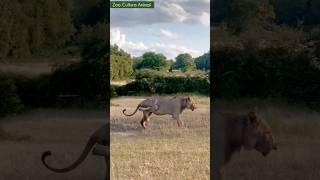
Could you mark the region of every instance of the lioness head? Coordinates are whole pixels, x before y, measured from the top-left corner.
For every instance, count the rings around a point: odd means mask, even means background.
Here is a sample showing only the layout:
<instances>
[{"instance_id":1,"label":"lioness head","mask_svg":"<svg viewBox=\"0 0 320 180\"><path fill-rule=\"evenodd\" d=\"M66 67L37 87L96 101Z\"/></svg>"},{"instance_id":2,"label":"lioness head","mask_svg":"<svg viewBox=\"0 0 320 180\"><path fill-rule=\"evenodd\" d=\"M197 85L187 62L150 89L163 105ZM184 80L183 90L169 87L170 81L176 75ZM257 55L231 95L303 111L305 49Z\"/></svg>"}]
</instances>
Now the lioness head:
<instances>
[{"instance_id":1,"label":"lioness head","mask_svg":"<svg viewBox=\"0 0 320 180\"><path fill-rule=\"evenodd\" d=\"M254 112L249 112L245 120L245 125L244 140L244 148L249 149L254 149L260 152L263 156L267 156L270 152L271 150L275 150L278 148L277 147L274 142L271 130L267 123L258 117L256 115Z\"/></svg>"},{"instance_id":2,"label":"lioness head","mask_svg":"<svg viewBox=\"0 0 320 180\"><path fill-rule=\"evenodd\" d=\"M182 99L182 107L185 108L191 109L193 112L196 108L196 107L191 98L189 96L187 97Z\"/></svg>"}]
</instances>

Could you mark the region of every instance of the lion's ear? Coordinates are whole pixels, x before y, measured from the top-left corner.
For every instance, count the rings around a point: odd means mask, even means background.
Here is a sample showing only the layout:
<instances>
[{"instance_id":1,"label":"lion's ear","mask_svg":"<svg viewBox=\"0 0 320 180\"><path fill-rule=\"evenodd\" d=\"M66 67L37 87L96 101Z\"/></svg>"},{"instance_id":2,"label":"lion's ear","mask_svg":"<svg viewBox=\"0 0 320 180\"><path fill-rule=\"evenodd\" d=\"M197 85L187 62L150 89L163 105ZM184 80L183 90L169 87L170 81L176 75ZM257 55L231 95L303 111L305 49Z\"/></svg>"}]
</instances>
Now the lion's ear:
<instances>
[{"instance_id":1,"label":"lion's ear","mask_svg":"<svg viewBox=\"0 0 320 180\"><path fill-rule=\"evenodd\" d=\"M249 112L248 115L247 115L251 124L257 124L258 123L258 119L255 113L253 112Z\"/></svg>"},{"instance_id":2,"label":"lion's ear","mask_svg":"<svg viewBox=\"0 0 320 180\"><path fill-rule=\"evenodd\" d=\"M188 95L187 100L191 100L191 99Z\"/></svg>"},{"instance_id":3,"label":"lion's ear","mask_svg":"<svg viewBox=\"0 0 320 180\"><path fill-rule=\"evenodd\" d=\"M184 107L187 103L187 98L181 98L181 102Z\"/></svg>"}]
</instances>

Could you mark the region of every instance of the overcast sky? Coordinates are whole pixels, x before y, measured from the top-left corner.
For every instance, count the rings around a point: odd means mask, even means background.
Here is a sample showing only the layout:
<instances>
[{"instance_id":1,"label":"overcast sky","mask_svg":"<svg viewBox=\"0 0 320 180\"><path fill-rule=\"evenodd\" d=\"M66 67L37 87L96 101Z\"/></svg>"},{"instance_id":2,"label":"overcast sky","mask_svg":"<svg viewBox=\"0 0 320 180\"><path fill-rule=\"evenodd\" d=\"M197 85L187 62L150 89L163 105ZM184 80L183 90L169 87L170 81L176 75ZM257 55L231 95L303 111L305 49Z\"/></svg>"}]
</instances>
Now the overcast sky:
<instances>
[{"instance_id":1,"label":"overcast sky","mask_svg":"<svg viewBox=\"0 0 320 180\"><path fill-rule=\"evenodd\" d=\"M140 56L147 51L153 51L164 54L169 59L174 59L179 53L188 53L195 57L197 57L209 51L210 43L210 31L209 27L210 21L210 0L155 0L155 8L119 9L111 8L111 44L117 44L118 46L134 56Z\"/></svg>"}]
</instances>

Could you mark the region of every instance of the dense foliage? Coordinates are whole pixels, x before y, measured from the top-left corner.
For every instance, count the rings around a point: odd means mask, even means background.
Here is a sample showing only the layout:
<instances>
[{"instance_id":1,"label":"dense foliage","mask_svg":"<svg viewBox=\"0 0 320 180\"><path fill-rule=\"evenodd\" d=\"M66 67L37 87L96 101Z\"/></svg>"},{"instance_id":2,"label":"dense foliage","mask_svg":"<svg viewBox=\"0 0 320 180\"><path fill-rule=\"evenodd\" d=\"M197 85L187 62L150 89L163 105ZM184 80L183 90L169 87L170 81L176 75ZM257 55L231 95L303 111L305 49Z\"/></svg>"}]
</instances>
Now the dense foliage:
<instances>
[{"instance_id":1,"label":"dense foliage","mask_svg":"<svg viewBox=\"0 0 320 180\"><path fill-rule=\"evenodd\" d=\"M56 66L52 74L42 75L35 77L25 77L22 75L0 73L0 96L1 101L0 106L0 115L17 112L24 106L30 107L67 106L73 105L77 106L98 105L104 104L107 93L107 83L109 74L107 72L109 66L105 58L107 57L109 41L107 36L106 11L106 6L104 0L92 0L88 1L84 0L77 1L71 0L33 0L29 1L13 0L5 0L0 2L0 60L23 59L27 57L49 57L54 56L58 58L63 55L75 55L81 57L81 61L63 64Z\"/></svg>"},{"instance_id":2,"label":"dense foliage","mask_svg":"<svg viewBox=\"0 0 320 180\"><path fill-rule=\"evenodd\" d=\"M133 71L132 65L133 67L133 62L131 56L127 53L121 49L120 50L116 44L115 46L111 46L110 55L110 79L113 80L127 79L128 78L132 75Z\"/></svg>"},{"instance_id":3,"label":"dense foliage","mask_svg":"<svg viewBox=\"0 0 320 180\"><path fill-rule=\"evenodd\" d=\"M320 22L320 2L316 0L214 0L213 3L214 10L213 13L213 20L215 24L219 24L223 22L226 22L236 30L245 30L249 26L263 25L267 25L273 21L277 24L287 25L293 27L297 27L303 25L307 27L317 26Z\"/></svg>"},{"instance_id":4,"label":"dense foliage","mask_svg":"<svg viewBox=\"0 0 320 180\"><path fill-rule=\"evenodd\" d=\"M145 52L142 56L140 62L136 64L136 69L147 69L162 70L167 70L169 69L171 64L170 63L163 54L159 53L158 54L154 52Z\"/></svg>"},{"instance_id":5,"label":"dense foliage","mask_svg":"<svg viewBox=\"0 0 320 180\"><path fill-rule=\"evenodd\" d=\"M190 92L191 93L198 93L206 95L209 95L210 91L210 83L207 78L195 77L189 77L161 76L154 76L150 77L147 77L135 80L135 81L128 84L124 86L116 87L112 87L112 89L115 88L115 93L113 89L113 95L127 95L148 94L167 94L186 93Z\"/></svg>"},{"instance_id":6,"label":"dense foliage","mask_svg":"<svg viewBox=\"0 0 320 180\"><path fill-rule=\"evenodd\" d=\"M69 0L48 0L44 1L38 0L25 1L13 0L1 0L0 5L0 59L9 57L20 58L33 55L40 55L49 51L51 52L61 48L69 41L74 32L74 28L71 17L71 8Z\"/></svg>"},{"instance_id":7,"label":"dense foliage","mask_svg":"<svg viewBox=\"0 0 320 180\"><path fill-rule=\"evenodd\" d=\"M180 54L176 57L176 61L168 60L163 54L154 52L145 52L142 56L138 57L131 57L131 55L118 47L117 45L111 45L111 55L110 80L123 80L133 78L135 74L138 74L143 71L144 72L149 71L148 73L160 74L164 77L168 72L172 72L172 70L180 70L186 74L191 71L196 71L196 69L202 71L206 71L210 70L210 55L211 54L207 53L194 59L191 55L186 53ZM135 76L135 78L139 78L139 76Z\"/></svg>"},{"instance_id":8,"label":"dense foliage","mask_svg":"<svg viewBox=\"0 0 320 180\"><path fill-rule=\"evenodd\" d=\"M106 16L106 9L104 0L79 0L27 0L0 0L0 60L13 58L20 59L27 57L48 56L56 55L56 56L78 52L73 49L77 41L79 32L83 29L82 26L93 26L99 23L104 23Z\"/></svg>"},{"instance_id":9,"label":"dense foliage","mask_svg":"<svg viewBox=\"0 0 320 180\"><path fill-rule=\"evenodd\" d=\"M209 70L210 70L210 53L207 53L203 54L203 55L196 58L195 59L194 61L197 69L206 71Z\"/></svg>"},{"instance_id":10,"label":"dense foliage","mask_svg":"<svg viewBox=\"0 0 320 180\"><path fill-rule=\"evenodd\" d=\"M247 97L263 98L268 97L274 97L320 109L320 78L320 45L319 12L319 2L312 0L296 0L292 1L286 0L231 0L225 1L219 0L215 0L214 25L212 33L213 39L212 39L214 71L213 70L214 80L215 94L217 98L224 97L232 98Z\"/></svg>"},{"instance_id":11,"label":"dense foliage","mask_svg":"<svg viewBox=\"0 0 320 180\"><path fill-rule=\"evenodd\" d=\"M17 94L17 88L13 80L7 77L3 76L3 74L0 74L0 100L1 98L0 105L0 117L5 115L9 113L14 113L19 111L22 109L23 105L20 100L18 95Z\"/></svg>"},{"instance_id":12,"label":"dense foliage","mask_svg":"<svg viewBox=\"0 0 320 180\"><path fill-rule=\"evenodd\" d=\"M174 69L180 69L184 72L192 70L194 70L196 66L195 65L194 60L190 54L186 53L182 54L179 54L176 58L175 64L174 65Z\"/></svg>"}]
</instances>

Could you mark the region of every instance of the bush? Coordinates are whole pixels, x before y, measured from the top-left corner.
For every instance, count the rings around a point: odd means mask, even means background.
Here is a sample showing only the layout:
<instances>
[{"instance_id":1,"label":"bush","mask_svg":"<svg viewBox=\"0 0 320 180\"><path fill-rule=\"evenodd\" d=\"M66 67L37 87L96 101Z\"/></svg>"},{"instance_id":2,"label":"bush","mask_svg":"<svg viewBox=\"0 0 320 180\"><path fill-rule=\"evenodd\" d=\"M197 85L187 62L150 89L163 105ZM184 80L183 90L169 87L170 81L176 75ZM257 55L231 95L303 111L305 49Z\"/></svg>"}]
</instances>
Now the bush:
<instances>
[{"instance_id":1,"label":"bush","mask_svg":"<svg viewBox=\"0 0 320 180\"><path fill-rule=\"evenodd\" d=\"M49 107L56 106L60 107L71 106L79 106L96 105L104 103L107 94L106 85L107 78L105 78L105 66L98 61L82 61L82 62L69 65L62 65L56 68L52 74L48 75L44 75L37 77L30 78L19 76L14 76L14 81L17 87L17 92L23 104L30 107Z\"/></svg>"},{"instance_id":2,"label":"bush","mask_svg":"<svg viewBox=\"0 0 320 180\"><path fill-rule=\"evenodd\" d=\"M22 104L29 107L47 107L54 103L54 97L52 94L50 80L50 76L48 75L42 75L42 76L31 78L24 77L20 76L15 76L15 83L17 87L17 92L21 100Z\"/></svg>"},{"instance_id":3,"label":"bush","mask_svg":"<svg viewBox=\"0 0 320 180\"><path fill-rule=\"evenodd\" d=\"M116 87L114 86L110 86L110 98L117 97Z\"/></svg>"},{"instance_id":4,"label":"bush","mask_svg":"<svg viewBox=\"0 0 320 180\"><path fill-rule=\"evenodd\" d=\"M17 93L17 89L13 80L11 79L0 77L0 116L4 116L11 113L15 113L19 111L23 108L23 106L21 102Z\"/></svg>"},{"instance_id":5,"label":"bush","mask_svg":"<svg viewBox=\"0 0 320 180\"><path fill-rule=\"evenodd\" d=\"M139 69L141 70L136 70L134 76L135 74L135 79L149 78L154 77L162 77L169 76L169 74L167 72L154 70L150 69Z\"/></svg>"},{"instance_id":6,"label":"bush","mask_svg":"<svg viewBox=\"0 0 320 180\"><path fill-rule=\"evenodd\" d=\"M155 76L157 77L142 78L135 81L124 86L118 87L116 89L118 95L125 95L147 93L167 94L184 93L190 92L195 93L199 93L207 95L211 94L210 93L210 83L207 78L193 77L170 77L172 76L165 77Z\"/></svg>"},{"instance_id":7,"label":"bush","mask_svg":"<svg viewBox=\"0 0 320 180\"><path fill-rule=\"evenodd\" d=\"M218 97L244 98L242 97L277 97L284 98L291 102L302 103L312 107L320 107L320 69L312 65L311 59L306 52L292 52L283 48L250 49L222 48L220 49L216 49L214 54L214 73L215 95Z\"/></svg>"},{"instance_id":8,"label":"bush","mask_svg":"<svg viewBox=\"0 0 320 180\"><path fill-rule=\"evenodd\" d=\"M93 60L91 61L84 61L64 67L64 66L57 68L52 75L50 79L50 86L51 96L57 96L62 94L71 95L78 95L82 99L81 102L94 102L99 103L103 102L106 98L106 84L107 78L106 80L105 73L106 69L105 65L99 61Z\"/></svg>"}]
</instances>

